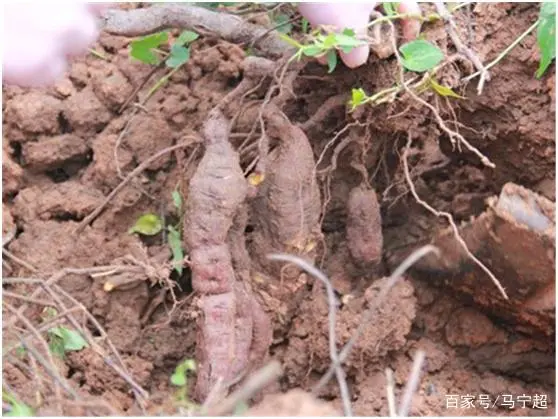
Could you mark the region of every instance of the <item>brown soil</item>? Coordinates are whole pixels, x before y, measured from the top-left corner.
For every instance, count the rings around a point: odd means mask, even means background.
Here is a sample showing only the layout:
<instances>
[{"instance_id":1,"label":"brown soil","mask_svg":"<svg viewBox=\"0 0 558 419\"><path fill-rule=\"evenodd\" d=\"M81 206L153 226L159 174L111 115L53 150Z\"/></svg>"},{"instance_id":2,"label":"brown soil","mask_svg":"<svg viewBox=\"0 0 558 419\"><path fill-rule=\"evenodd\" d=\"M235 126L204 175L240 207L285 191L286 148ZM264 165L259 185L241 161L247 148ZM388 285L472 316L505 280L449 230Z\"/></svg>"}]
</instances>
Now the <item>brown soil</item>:
<instances>
[{"instance_id":1,"label":"brown soil","mask_svg":"<svg viewBox=\"0 0 558 419\"><path fill-rule=\"evenodd\" d=\"M159 151L199 132L209 112L241 79L242 48L225 42L201 38L194 45L190 62L138 112L129 106L121 116L118 110L151 69L145 64L131 62L127 55L128 39L104 34L98 45L109 61L90 56L75 61L68 76L51 88L37 91L3 86L3 236L16 232L8 251L39 271L34 274L15 260L5 257L9 277L49 276L61 269L108 265L128 254L159 267L169 256L161 235L143 240L127 232L139 216L150 211L176 221L171 194L177 187L187 201L188 185L202 154L197 145L162 156L121 190L92 224L75 236L76 226L139 164ZM532 34L495 67L482 95L477 97L475 81L461 92L468 100L450 102L427 96L469 141L496 164L495 170L482 165L473 153L455 151L428 110L406 99L347 115L342 106L334 107L321 122L305 130L317 158L334 134L355 118L368 125L349 131L354 140L339 155L330 182L330 198L321 225L324 246L318 252L317 263L331 279L340 300L336 333L338 347L346 343L361 322L363 313L386 280L382 278L394 269L390 256L396 250L429 240L446 226L419 206L408 192L398 157L410 131L418 145L410 162L417 193L437 209L450 212L459 224L485 211L487 198L498 195L506 182L515 182L555 201L555 86L554 64L540 81L534 78L538 60ZM417 348L427 352L424 374L410 413L418 415L555 415L555 327L548 333L530 334L502 316L488 311L422 272L407 275L394 289L357 342L345 366L355 415L388 415L385 368L394 370L396 399L402 394ZM195 357L197 296L193 293L189 268L179 277L168 269L161 274L178 283L175 303L168 292L161 301L162 286L151 281L157 273L139 275L131 285L107 293L103 287L107 278L70 274L58 283L95 316L122 357L131 377L153 396L149 409L165 406L174 391L168 378L181 360ZM287 279L279 291L252 284L272 319L274 333L270 356L282 361L285 373L249 415L335 415L342 407L335 379L319 393L319 402L299 390L310 391L330 365L328 338L328 305L323 286L303 274L295 280ZM295 99L288 100L283 110L293 123L308 121L326 100L360 86L373 93L393 84L396 65L394 58L381 60L373 56L367 66L351 71L339 66L331 76L319 65L308 64L293 84ZM478 4L471 15L458 13L462 28L473 19L471 44L485 63L493 59L537 18L537 4ZM59 370L81 394L105 400L116 409L133 415L138 413L129 384L108 367L93 350L70 353ZM29 404L36 405L29 372L3 358L5 382ZM447 408L447 395L487 395L497 407ZM547 395L547 409L506 407L505 397ZM442 24L432 24L425 33L443 49L453 49ZM362 191L362 176L351 163L362 162L378 199ZM383 235L369 240L357 234L361 227L374 236L379 202ZM451 84L468 68L449 67L440 82ZM24 295L31 290L26 284L3 287ZM494 287L489 279L474 271L482 287ZM27 311L27 317L40 322L40 312ZM126 136L119 137L134 111ZM331 162L331 152L325 154L324 167ZM66 414L83 414L76 407ZM550 285L541 298L555 290ZM39 413L49 413L48 403Z\"/></svg>"}]
</instances>

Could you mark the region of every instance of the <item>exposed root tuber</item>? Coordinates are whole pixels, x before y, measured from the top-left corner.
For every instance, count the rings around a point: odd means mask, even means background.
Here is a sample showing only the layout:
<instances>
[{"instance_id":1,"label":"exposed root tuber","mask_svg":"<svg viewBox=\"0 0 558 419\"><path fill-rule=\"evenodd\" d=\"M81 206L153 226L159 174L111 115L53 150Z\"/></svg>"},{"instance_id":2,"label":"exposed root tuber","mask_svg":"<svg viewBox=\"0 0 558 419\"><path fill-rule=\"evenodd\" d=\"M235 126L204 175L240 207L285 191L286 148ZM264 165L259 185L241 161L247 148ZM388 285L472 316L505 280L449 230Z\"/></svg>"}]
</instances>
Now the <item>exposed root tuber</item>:
<instances>
[{"instance_id":1,"label":"exposed root tuber","mask_svg":"<svg viewBox=\"0 0 558 419\"><path fill-rule=\"evenodd\" d=\"M243 283L238 283L233 265L243 264L244 253L235 251L232 255L230 249L240 245L231 240L244 240L238 234L245 219L242 206L249 189L240 167L239 156L228 141L229 123L218 106L211 111L204 126L205 153L190 183L184 226L184 240L190 255L193 289L201 294L200 305L202 312L199 322L197 350L198 354L199 368L195 394L199 400L203 400L218 381L222 380L226 389L244 375L250 359L250 351L253 346L265 346L266 351L270 342L266 342L265 329L270 327L265 318L257 317L261 311L253 310L258 304ZM254 330L263 335L254 336ZM254 322L258 324L257 328L252 327Z\"/></svg>"},{"instance_id":2,"label":"exposed root tuber","mask_svg":"<svg viewBox=\"0 0 558 419\"><path fill-rule=\"evenodd\" d=\"M312 149L306 136L300 128L292 124L283 113L269 106L263 114L268 135L280 139L280 145L270 153L268 163L269 164L265 179L259 187L259 191L253 203L255 230L252 253L261 266L269 264L265 261L266 254L281 252L303 254L312 259L312 251L320 235L319 221L321 204L318 185L314 176L315 161Z\"/></svg>"},{"instance_id":3,"label":"exposed root tuber","mask_svg":"<svg viewBox=\"0 0 558 419\"><path fill-rule=\"evenodd\" d=\"M383 245L382 222L380 211L380 207L374 190L366 189L362 186L359 186L350 191L347 207L347 222L346 231L348 247L354 262L358 265L376 265L381 261L383 250Z\"/></svg>"}]
</instances>

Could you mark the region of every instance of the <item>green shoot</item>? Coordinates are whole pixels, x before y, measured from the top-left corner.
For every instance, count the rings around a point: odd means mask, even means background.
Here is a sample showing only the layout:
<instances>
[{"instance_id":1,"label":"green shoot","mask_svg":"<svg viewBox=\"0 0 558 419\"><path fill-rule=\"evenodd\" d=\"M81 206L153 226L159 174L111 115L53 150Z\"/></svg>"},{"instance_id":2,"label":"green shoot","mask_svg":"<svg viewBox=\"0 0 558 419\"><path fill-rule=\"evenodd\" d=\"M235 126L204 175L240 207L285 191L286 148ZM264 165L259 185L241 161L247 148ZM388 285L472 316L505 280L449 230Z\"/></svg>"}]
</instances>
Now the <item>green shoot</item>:
<instances>
[{"instance_id":1,"label":"green shoot","mask_svg":"<svg viewBox=\"0 0 558 419\"><path fill-rule=\"evenodd\" d=\"M62 326L57 326L48 330L49 346L50 351L55 355L63 359L66 353L70 351L79 351L88 346L88 345L84 338L77 332Z\"/></svg>"},{"instance_id":2,"label":"green shoot","mask_svg":"<svg viewBox=\"0 0 558 419\"><path fill-rule=\"evenodd\" d=\"M397 10L399 3L397 2L383 2L382 4L384 11L387 16L394 16L397 14Z\"/></svg>"},{"instance_id":3,"label":"green shoot","mask_svg":"<svg viewBox=\"0 0 558 419\"><path fill-rule=\"evenodd\" d=\"M184 252L182 246L182 240L180 232L172 226L169 225L167 228L168 234L168 244L171 250L172 254L172 260L173 266L179 275L182 275L183 268L182 266L184 259Z\"/></svg>"},{"instance_id":4,"label":"green shoot","mask_svg":"<svg viewBox=\"0 0 558 419\"><path fill-rule=\"evenodd\" d=\"M554 1L542 3L539 18L539 22L537 33L537 42L540 52L540 60L539 67L536 73L536 77L539 78L543 75L552 61L556 56L556 5Z\"/></svg>"},{"instance_id":5,"label":"green shoot","mask_svg":"<svg viewBox=\"0 0 558 419\"><path fill-rule=\"evenodd\" d=\"M128 233L131 234L138 233L142 235L151 236L155 235L161 232L163 228L163 222L159 216L153 213L145 214L138 218L134 225L129 229Z\"/></svg>"},{"instance_id":6,"label":"green shoot","mask_svg":"<svg viewBox=\"0 0 558 419\"><path fill-rule=\"evenodd\" d=\"M186 359L176 366L174 373L170 377L171 384L178 387L176 394L175 393L176 402L189 406L191 403L188 398L188 379L188 372L196 372L196 365L194 360L190 359Z\"/></svg>"},{"instance_id":7,"label":"green shoot","mask_svg":"<svg viewBox=\"0 0 558 419\"><path fill-rule=\"evenodd\" d=\"M304 45L284 34L280 37L291 45L295 46L298 50L290 60L300 60L303 56L312 57L326 57L328 64L328 73L333 72L337 64L337 51L349 52L354 48L359 46L366 45L365 41L357 39L353 30L349 29L345 29L342 33L335 33L323 34L318 31L313 31L310 35L311 43Z\"/></svg>"},{"instance_id":8,"label":"green shoot","mask_svg":"<svg viewBox=\"0 0 558 419\"><path fill-rule=\"evenodd\" d=\"M3 416L12 417L31 417L36 415L32 408L28 406L24 403L20 401L13 395L3 390L2 395L3 400L9 407L9 411L5 413L3 411Z\"/></svg>"}]
</instances>

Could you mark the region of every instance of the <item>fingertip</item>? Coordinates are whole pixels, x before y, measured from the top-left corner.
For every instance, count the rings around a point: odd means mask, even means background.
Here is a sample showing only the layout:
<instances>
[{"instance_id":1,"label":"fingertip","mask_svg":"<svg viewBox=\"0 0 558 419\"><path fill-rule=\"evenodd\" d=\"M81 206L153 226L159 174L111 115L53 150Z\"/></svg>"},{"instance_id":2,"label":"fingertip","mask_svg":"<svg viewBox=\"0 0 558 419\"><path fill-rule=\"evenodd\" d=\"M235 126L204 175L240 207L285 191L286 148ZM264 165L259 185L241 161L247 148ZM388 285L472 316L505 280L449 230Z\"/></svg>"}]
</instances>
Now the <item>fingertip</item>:
<instances>
[{"instance_id":1,"label":"fingertip","mask_svg":"<svg viewBox=\"0 0 558 419\"><path fill-rule=\"evenodd\" d=\"M421 28L421 21L417 19L410 18L402 20L402 26L403 38L407 41L413 40L419 35ZM403 1L399 3L398 10L399 13L412 13L420 15L422 14L418 2L414 1Z\"/></svg>"},{"instance_id":2,"label":"fingertip","mask_svg":"<svg viewBox=\"0 0 558 419\"><path fill-rule=\"evenodd\" d=\"M340 56L344 64L349 68L353 69L359 67L363 65L368 61L369 53L369 48L367 45L365 46L356 47L348 53L340 52Z\"/></svg>"}]
</instances>

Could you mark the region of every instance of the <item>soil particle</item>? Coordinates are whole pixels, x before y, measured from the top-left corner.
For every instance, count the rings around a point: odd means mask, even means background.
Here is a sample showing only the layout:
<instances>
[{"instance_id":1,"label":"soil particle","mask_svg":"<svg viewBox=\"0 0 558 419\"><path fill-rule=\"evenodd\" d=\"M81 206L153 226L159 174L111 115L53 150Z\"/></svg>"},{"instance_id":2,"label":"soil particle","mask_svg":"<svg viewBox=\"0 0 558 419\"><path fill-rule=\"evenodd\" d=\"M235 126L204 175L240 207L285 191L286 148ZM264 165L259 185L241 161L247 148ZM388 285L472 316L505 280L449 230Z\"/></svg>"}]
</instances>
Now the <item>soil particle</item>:
<instances>
[{"instance_id":1,"label":"soil particle","mask_svg":"<svg viewBox=\"0 0 558 419\"><path fill-rule=\"evenodd\" d=\"M72 160L85 159L90 149L82 138L72 134L66 134L61 136L49 137L40 137L37 142L28 142L23 145L23 158L26 166L30 166L33 170L37 171L52 170L62 166L68 161Z\"/></svg>"},{"instance_id":2,"label":"soil particle","mask_svg":"<svg viewBox=\"0 0 558 419\"><path fill-rule=\"evenodd\" d=\"M70 128L77 133L90 136L102 130L111 118L111 114L95 94L92 87L87 87L71 97L64 102L64 115L69 124Z\"/></svg>"},{"instance_id":3,"label":"soil particle","mask_svg":"<svg viewBox=\"0 0 558 419\"><path fill-rule=\"evenodd\" d=\"M320 417L339 416L339 411L329 403L315 399L308 393L299 389L294 389L282 394L278 394L268 395L258 404L247 411L244 416L262 417L263 416L272 416L311 417Z\"/></svg>"},{"instance_id":4,"label":"soil particle","mask_svg":"<svg viewBox=\"0 0 558 419\"><path fill-rule=\"evenodd\" d=\"M63 108L62 102L51 96L38 91L34 91L16 97L9 101L6 109L5 120L10 126L18 129L29 135L24 137L13 138L9 136L10 141L28 141L33 138L33 134L55 134L59 133L59 125L58 118Z\"/></svg>"},{"instance_id":5,"label":"soil particle","mask_svg":"<svg viewBox=\"0 0 558 419\"><path fill-rule=\"evenodd\" d=\"M128 173L132 167L133 159L133 154L126 147L119 147L117 155L118 160L115 160L114 152L118 137L117 135L107 134L102 133L94 138L91 143L93 154L92 164L85 171L82 179L86 182L91 182L102 190L107 193L119 184L121 180L118 175L116 163L118 161L118 165L122 173Z\"/></svg>"},{"instance_id":6,"label":"soil particle","mask_svg":"<svg viewBox=\"0 0 558 419\"><path fill-rule=\"evenodd\" d=\"M72 64L69 74L69 79L73 82L74 86L80 90L88 84L89 80L89 70L87 64L83 61L77 61Z\"/></svg>"},{"instance_id":7,"label":"soil particle","mask_svg":"<svg viewBox=\"0 0 558 419\"><path fill-rule=\"evenodd\" d=\"M7 235L15 232L16 225L15 224L13 217L9 208L3 202L2 207L2 231L3 237L7 236Z\"/></svg>"},{"instance_id":8,"label":"soil particle","mask_svg":"<svg viewBox=\"0 0 558 419\"><path fill-rule=\"evenodd\" d=\"M11 158L11 148L8 144L5 138L3 140L2 174L2 191L3 199L10 195L14 194L21 188L23 181L23 169Z\"/></svg>"},{"instance_id":9,"label":"soil particle","mask_svg":"<svg viewBox=\"0 0 558 419\"><path fill-rule=\"evenodd\" d=\"M468 309L463 309L452 315L447 324L445 330L446 339L451 346L456 346L463 345L475 348L488 343L506 343L506 333L496 328L492 322L485 316L480 313L476 310Z\"/></svg>"},{"instance_id":10,"label":"soil particle","mask_svg":"<svg viewBox=\"0 0 558 419\"><path fill-rule=\"evenodd\" d=\"M36 219L46 220L53 219L63 220L72 219L77 220L81 219L96 208L102 200L103 196L101 192L95 189L83 185L76 181L69 181L67 182L50 185L47 191L42 188L35 186L21 190L14 200L13 212L15 217L26 222L31 222Z\"/></svg>"},{"instance_id":11,"label":"soil particle","mask_svg":"<svg viewBox=\"0 0 558 419\"><path fill-rule=\"evenodd\" d=\"M147 159L161 150L173 144L174 136L172 131L165 119L158 115L148 115L140 114L134 121L123 142L133 153L137 161L141 162ZM157 170L167 165L171 158L171 154L167 154L151 163L147 168L149 170Z\"/></svg>"},{"instance_id":12,"label":"soil particle","mask_svg":"<svg viewBox=\"0 0 558 419\"><path fill-rule=\"evenodd\" d=\"M116 67L108 67L94 73L92 79L93 91L100 100L109 110L116 111L123 105L133 91L133 87L122 73Z\"/></svg>"}]
</instances>

